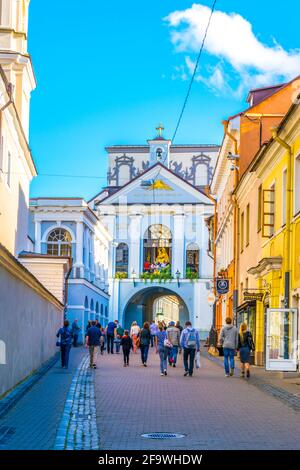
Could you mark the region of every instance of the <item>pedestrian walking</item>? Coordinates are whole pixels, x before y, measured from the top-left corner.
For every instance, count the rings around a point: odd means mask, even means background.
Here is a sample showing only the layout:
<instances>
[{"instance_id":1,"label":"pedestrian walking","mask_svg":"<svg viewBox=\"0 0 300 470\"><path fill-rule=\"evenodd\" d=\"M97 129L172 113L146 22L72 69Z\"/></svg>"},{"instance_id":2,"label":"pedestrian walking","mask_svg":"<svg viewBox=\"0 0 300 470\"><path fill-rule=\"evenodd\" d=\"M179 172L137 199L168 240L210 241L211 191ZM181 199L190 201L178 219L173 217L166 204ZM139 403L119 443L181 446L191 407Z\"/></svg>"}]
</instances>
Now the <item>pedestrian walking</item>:
<instances>
[{"instance_id":1,"label":"pedestrian walking","mask_svg":"<svg viewBox=\"0 0 300 470\"><path fill-rule=\"evenodd\" d=\"M133 349L133 344L132 340L129 335L129 331L127 330L126 329L123 336L121 339L121 344L123 353L124 361L124 367L129 366L129 358L131 349Z\"/></svg>"},{"instance_id":2,"label":"pedestrian walking","mask_svg":"<svg viewBox=\"0 0 300 470\"><path fill-rule=\"evenodd\" d=\"M73 323L72 324L73 343L73 346L76 347L77 347L78 343L78 339L80 330L80 328L78 324L78 319L75 319Z\"/></svg>"},{"instance_id":3,"label":"pedestrian walking","mask_svg":"<svg viewBox=\"0 0 300 470\"><path fill-rule=\"evenodd\" d=\"M137 339L140 331L140 327L138 325L136 321L133 321L132 325L131 326L130 332L130 336L133 342L133 351L136 355L137 351Z\"/></svg>"},{"instance_id":4,"label":"pedestrian walking","mask_svg":"<svg viewBox=\"0 0 300 470\"><path fill-rule=\"evenodd\" d=\"M116 336L114 342L116 346L116 353L118 354L120 353L121 341L121 340L124 335L124 329L119 323L116 330Z\"/></svg>"},{"instance_id":5,"label":"pedestrian walking","mask_svg":"<svg viewBox=\"0 0 300 470\"><path fill-rule=\"evenodd\" d=\"M176 328L178 328L180 332L180 337L183 330L183 327L181 325L179 319L176 323ZM182 353L182 349L180 345L179 346L179 350L178 351L180 355Z\"/></svg>"},{"instance_id":6,"label":"pedestrian walking","mask_svg":"<svg viewBox=\"0 0 300 470\"><path fill-rule=\"evenodd\" d=\"M90 368L92 368L96 369L96 354L97 350L100 346L100 339L102 334L100 329L96 326L96 322L92 321L91 327L88 330L86 340L86 344L89 349L90 359Z\"/></svg>"},{"instance_id":7,"label":"pedestrian walking","mask_svg":"<svg viewBox=\"0 0 300 470\"><path fill-rule=\"evenodd\" d=\"M69 322L70 321L66 320L64 322L64 326L58 330L57 335L56 335L59 339L56 345L60 347L61 355L61 362L62 368L67 369L68 369L69 359L70 350L72 345L73 335L71 328L69 328Z\"/></svg>"},{"instance_id":8,"label":"pedestrian walking","mask_svg":"<svg viewBox=\"0 0 300 470\"><path fill-rule=\"evenodd\" d=\"M162 323L159 323L158 326L159 330L156 337L156 341L157 353L159 354L160 362L160 375L163 376L167 376L167 364L168 352L169 348L165 345L167 338L167 333Z\"/></svg>"},{"instance_id":9,"label":"pedestrian walking","mask_svg":"<svg viewBox=\"0 0 300 470\"><path fill-rule=\"evenodd\" d=\"M171 344L172 344L172 348L169 348L168 357L170 366L176 367L178 352L180 344L180 330L175 325L175 321L170 321L169 326L166 331L167 331L167 337Z\"/></svg>"},{"instance_id":10,"label":"pedestrian walking","mask_svg":"<svg viewBox=\"0 0 300 470\"><path fill-rule=\"evenodd\" d=\"M88 329L92 326L92 322L89 320L86 326L85 333L85 337L87 335Z\"/></svg>"},{"instance_id":11,"label":"pedestrian walking","mask_svg":"<svg viewBox=\"0 0 300 470\"><path fill-rule=\"evenodd\" d=\"M185 324L185 329L183 329L180 340L180 343L183 350L183 358L185 373L184 371L184 376L188 376L192 377L193 373L196 353L200 351L200 339L198 331L192 327L191 321L187 321Z\"/></svg>"},{"instance_id":12,"label":"pedestrian walking","mask_svg":"<svg viewBox=\"0 0 300 470\"><path fill-rule=\"evenodd\" d=\"M109 353L114 354L114 342L116 335L116 331L118 323L118 320L113 321L115 322L109 322L107 326L106 332L107 344L107 351L109 355Z\"/></svg>"},{"instance_id":13,"label":"pedestrian walking","mask_svg":"<svg viewBox=\"0 0 300 470\"><path fill-rule=\"evenodd\" d=\"M155 337L156 337L159 330L158 331L158 327L154 320L152 320L151 323L150 327L151 339L151 347L153 348L156 342L155 341Z\"/></svg>"},{"instance_id":14,"label":"pedestrian walking","mask_svg":"<svg viewBox=\"0 0 300 470\"><path fill-rule=\"evenodd\" d=\"M242 323L240 326L238 342L238 349L240 354L241 370L241 377L245 377L245 371L246 373L246 377L249 378L250 376L250 357L251 351L255 351L255 347L252 335L250 331L248 331L246 323Z\"/></svg>"},{"instance_id":15,"label":"pedestrian walking","mask_svg":"<svg viewBox=\"0 0 300 470\"><path fill-rule=\"evenodd\" d=\"M102 334L100 338L100 352L102 356L104 353L105 347L106 333L104 328L102 326L100 329Z\"/></svg>"},{"instance_id":16,"label":"pedestrian walking","mask_svg":"<svg viewBox=\"0 0 300 470\"><path fill-rule=\"evenodd\" d=\"M141 357L143 367L147 367L147 362L150 344L151 342L151 338L150 327L148 322L145 322L142 329L141 329L139 333L140 345Z\"/></svg>"},{"instance_id":17,"label":"pedestrian walking","mask_svg":"<svg viewBox=\"0 0 300 470\"><path fill-rule=\"evenodd\" d=\"M220 335L220 341L219 339L220 344L223 348L224 358L224 362L225 376L229 377L234 375L235 363L234 358L238 345L238 331L236 327L232 323L231 317L227 317L225 321L226 325L222 329Z\"/></svg>"}]
</instances>

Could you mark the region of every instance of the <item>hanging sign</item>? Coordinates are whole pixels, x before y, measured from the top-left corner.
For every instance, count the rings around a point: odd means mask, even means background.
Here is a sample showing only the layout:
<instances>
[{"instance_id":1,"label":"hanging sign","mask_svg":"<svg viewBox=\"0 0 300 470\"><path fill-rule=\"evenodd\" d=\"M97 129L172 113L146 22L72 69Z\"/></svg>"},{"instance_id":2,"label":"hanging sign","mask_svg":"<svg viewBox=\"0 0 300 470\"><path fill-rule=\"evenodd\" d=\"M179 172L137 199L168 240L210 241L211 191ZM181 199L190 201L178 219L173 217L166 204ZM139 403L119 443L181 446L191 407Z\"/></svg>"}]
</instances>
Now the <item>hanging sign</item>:
<instances>
[{"instance_id":1,"label":"hanging sign","mask_svg":"<svg viewBox=\"0 0 300 470\"><path fill-rule=\"evenodd\" d=\"M245 302L258 301L262 302L264 298L265 293L263 292L254 292L244 291L243 296L244 296L244 300Z\"/></svg>"},{"instance_id":2,"label":"hanging sign","mask_svg":"<svg viewBox=\"0 0 300 470\"><path fill-rule=\"evenodd\" d=\"M221 295L227 294L229 291L229 280L227 279L217 279L216 282L216 289L218 294Z\"/></svg>"}]
</instances>

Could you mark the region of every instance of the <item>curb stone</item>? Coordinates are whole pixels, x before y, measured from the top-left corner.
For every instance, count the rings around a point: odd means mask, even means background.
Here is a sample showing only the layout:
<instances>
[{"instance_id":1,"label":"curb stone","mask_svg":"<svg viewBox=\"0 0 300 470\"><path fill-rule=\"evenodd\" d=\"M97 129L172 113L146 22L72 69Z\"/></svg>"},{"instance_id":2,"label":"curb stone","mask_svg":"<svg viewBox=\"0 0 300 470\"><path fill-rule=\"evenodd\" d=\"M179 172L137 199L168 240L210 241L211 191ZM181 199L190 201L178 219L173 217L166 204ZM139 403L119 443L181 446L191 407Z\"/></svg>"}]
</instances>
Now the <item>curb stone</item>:
<instances>
[{"instance_id":1,"label":"curb stone","mask_svg":"<svg viewBox=\"0 0 300 470\"><path fill-rule=\"evenodd\" d=\"M57 433L54 448L54 450L99 450L99 440L96 422L96 409L94 387L94 371L89 368L89 354L82 359L74 376L69 390L60 424Z\"/></svg>"}]
</instances>

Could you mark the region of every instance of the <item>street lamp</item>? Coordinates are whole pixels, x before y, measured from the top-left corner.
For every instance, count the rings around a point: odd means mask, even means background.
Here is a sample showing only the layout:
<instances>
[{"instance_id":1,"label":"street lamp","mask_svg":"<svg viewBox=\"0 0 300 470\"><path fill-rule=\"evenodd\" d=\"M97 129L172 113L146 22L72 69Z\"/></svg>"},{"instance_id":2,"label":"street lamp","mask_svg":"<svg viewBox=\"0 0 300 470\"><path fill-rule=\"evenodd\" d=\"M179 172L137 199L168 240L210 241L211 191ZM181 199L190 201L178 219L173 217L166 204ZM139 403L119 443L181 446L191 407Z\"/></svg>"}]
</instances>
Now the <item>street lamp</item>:
<instances>
[{"instance_id":1,"label":"street lamp","mask_svg":"<svg viewBox=\"0 0 300 470\"><path fill-rule=\"evenodd\" d=\"M133 269L132 274L132 276L134 287L136 287L136 280L137 276L135 271Z\"/></svg>"},{"instance_id":2,"label":"street lamp","mask_svg":"<svg viewBox=\"0 0 300 470\"><path fill-rule=\"evenodd\" d=\"M177 280L177 284L179 288L180 286L180 278L181 274L179 270L178 269L175 275Z\"/></svg>"}]
</instances>

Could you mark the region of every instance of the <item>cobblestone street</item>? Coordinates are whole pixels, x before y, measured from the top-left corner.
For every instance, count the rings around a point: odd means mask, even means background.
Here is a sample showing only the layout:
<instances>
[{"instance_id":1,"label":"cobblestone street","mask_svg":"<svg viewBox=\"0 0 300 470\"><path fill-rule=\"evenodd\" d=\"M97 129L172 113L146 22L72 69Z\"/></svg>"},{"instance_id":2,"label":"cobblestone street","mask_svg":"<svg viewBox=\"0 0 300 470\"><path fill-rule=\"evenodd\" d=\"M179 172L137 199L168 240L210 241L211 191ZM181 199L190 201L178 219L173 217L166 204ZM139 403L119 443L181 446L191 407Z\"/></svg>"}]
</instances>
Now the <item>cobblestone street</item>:
<instances>
[{"instance_id":1,"label":"cobblestone street","mask_svg":"<svg viewBox=\"0 0 300 470\"><path fill-rule=\"evenodd\" d=\"M300 449L299 435L300 429L299 413L236 376L232 378L224 378L222 367L207 359L202 357L202 368L191 378L184 376L179 356L179 367L170 369L167 377L160 377L157 356L151 352L148 369L141 367L139 355L131 355L131 366L123 369L121 356L105 357L96 373L96 397L100 443L101 449L211 449ZM153 432L186 433L186 438L164 441L143 439L140 434Z\"/></svg>"},{"instance_id":2,"label":"cobblestone street","mask_svg":"<svg viewBox=\"0 0 300 470\"><path fill-rule=\"evenodd\" d=\"M300 449L299 437L300 429L299 412L288 404L259 389L254 374L248 383L237 376L225 379L221 365L202 356L202 367L192 378L184 377L180 355L178 367L170 369L167 377L160 377L158 358L154 352L150 353L148 368L141 367L139 354L132 354L129 369L122 366L122 355L98 356L98 370L92 372L88 367L86 350L78 349L71 352L71 366L68 372L61 370L58 363L35 384L0 421L0 449L98 449L102 450L165 449L183 450L188 449ZM140 437L143 433L180 433L186 436L180 439L156 440Z\"/></svg>"}]
</instances>

